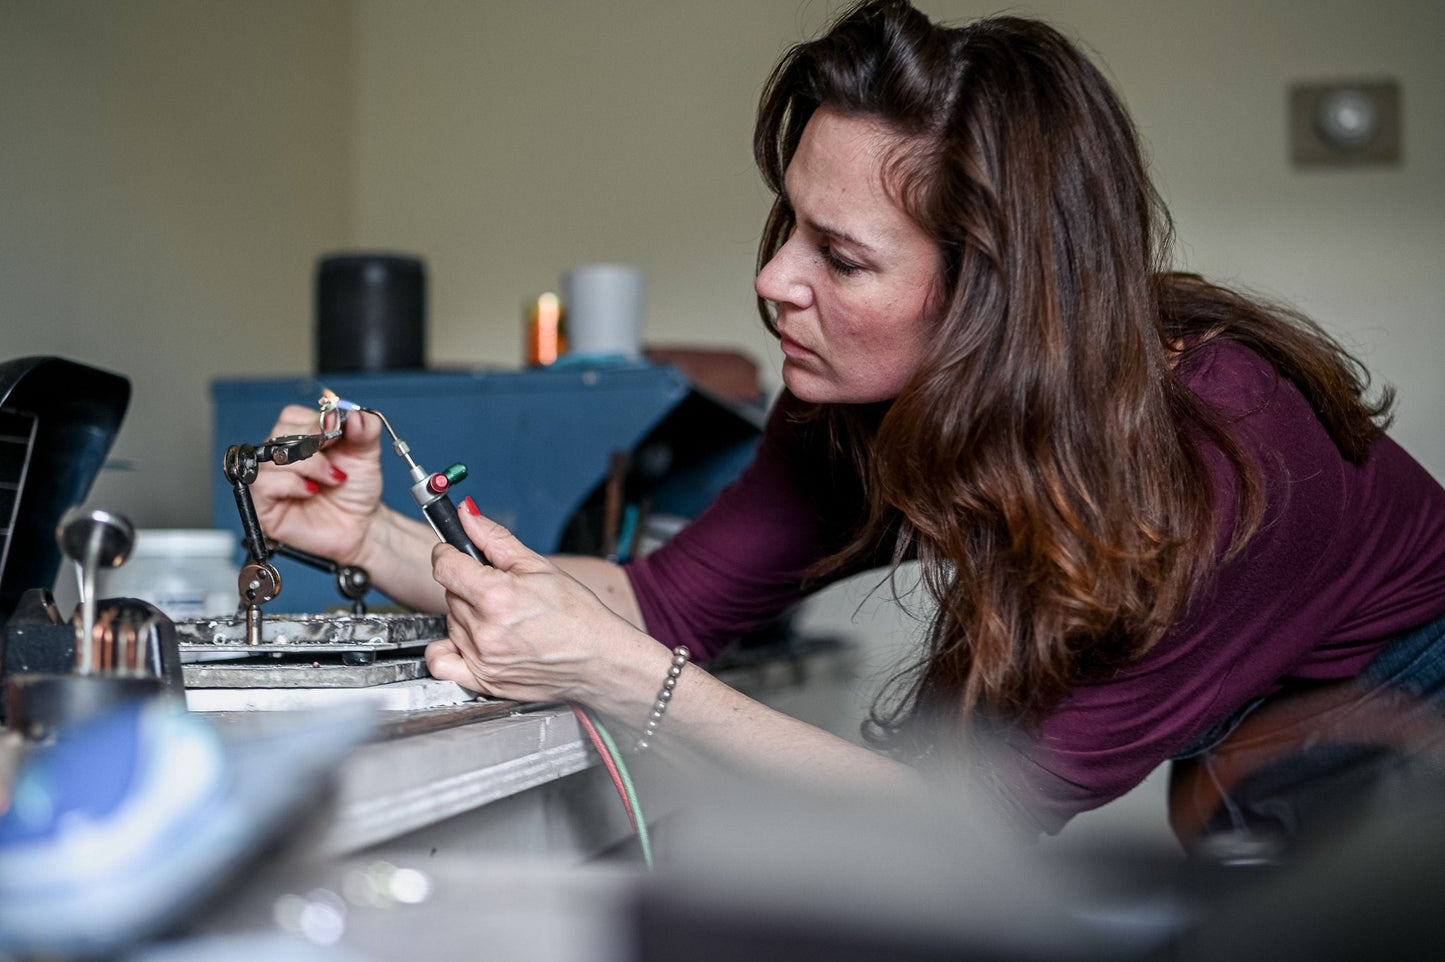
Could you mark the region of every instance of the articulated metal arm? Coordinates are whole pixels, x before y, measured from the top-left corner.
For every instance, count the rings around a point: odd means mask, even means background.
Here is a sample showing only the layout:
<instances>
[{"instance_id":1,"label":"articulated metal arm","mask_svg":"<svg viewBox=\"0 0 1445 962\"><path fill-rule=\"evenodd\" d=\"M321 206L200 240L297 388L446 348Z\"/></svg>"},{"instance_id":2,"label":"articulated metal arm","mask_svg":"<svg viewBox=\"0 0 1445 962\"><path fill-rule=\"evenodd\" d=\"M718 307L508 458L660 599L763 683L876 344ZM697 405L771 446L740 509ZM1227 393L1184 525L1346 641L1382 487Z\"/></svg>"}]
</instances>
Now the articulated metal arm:
<instances>
[{"instance_id":1,"label":"articulated metal arm","mask_svg":"<svg viewBox=\"0 0 1445 962\"><path fill-rule=\"evenodd\" d=\"M247 560L238 577L239 601L246 611L248 643L260 645L261 641L261 607L281 593L281 575L270 559L278 553L335 575L338 591L352 603L354 613L365 614L362 600L370 586L369 574L357 566L342 566L333 561L268 539L261 525L250 487L257 477L260 463L291 464L316 455L326 441L340 435L339 419L335 430L311 435L288 435L270 439L260 445L239 444L228 447L223 458L223 473L232 486L242 527Z\"/></svg>"}]
</instances>

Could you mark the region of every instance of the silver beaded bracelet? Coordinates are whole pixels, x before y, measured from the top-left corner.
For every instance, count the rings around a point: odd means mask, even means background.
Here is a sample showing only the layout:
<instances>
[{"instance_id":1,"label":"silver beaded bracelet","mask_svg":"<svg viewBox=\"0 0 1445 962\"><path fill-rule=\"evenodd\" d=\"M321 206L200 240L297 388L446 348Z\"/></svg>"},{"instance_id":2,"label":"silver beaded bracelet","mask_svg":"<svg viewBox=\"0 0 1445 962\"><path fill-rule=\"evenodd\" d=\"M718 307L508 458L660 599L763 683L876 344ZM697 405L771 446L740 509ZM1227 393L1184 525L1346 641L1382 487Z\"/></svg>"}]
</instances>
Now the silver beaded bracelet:
<instances>
[{"instance_id":1,"label":"silver beaded bracelet","mask_svg":"<svg viewBox=\"0 0 1445 962\"><path fill-rule=\"evenodd\" d=\"M646 750L660 725L671 698L681 672L691 657L690 649L685 646L678 646L672 650L672 662L644 728L635 745L637 751Z\"/></svg>"}]
</instances>

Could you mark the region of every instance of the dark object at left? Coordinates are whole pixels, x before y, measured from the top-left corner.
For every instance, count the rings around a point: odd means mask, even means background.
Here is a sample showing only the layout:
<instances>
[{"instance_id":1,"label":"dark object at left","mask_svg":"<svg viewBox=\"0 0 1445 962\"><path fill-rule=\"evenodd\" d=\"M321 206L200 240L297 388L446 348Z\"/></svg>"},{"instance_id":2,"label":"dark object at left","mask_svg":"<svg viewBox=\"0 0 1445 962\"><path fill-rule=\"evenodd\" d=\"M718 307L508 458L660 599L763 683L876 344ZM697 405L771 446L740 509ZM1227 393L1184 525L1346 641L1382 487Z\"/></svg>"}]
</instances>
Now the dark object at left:
<instances>
[{"instance_id":1,"label":"dark object at left","mask_svg":"<svg viewBox=\"0 0 1445 962\"><path fill-rule=\"evenodd\" d=\"M0 631L11 616L25 589L52 586L57 576L62 555L54 533L63 514L86 499L118 432L130 398L130 381L122 376L57 357L35 356L0 362Z\"/></svg>"},{"instance_id":2,"label":"dark object at left","mask_svg":"<svg viewBox=\"0 0 1445 962\"><path fill-rule=\"evenodd\" d=\"M89 683L59 686L50 680L72 672L76 647L76 631L56 609L48 591L58 577L62 554L55 532L63 514L86 499L117 434L130 398L130 382L119 375L56 357L34 356L0 362L0 680L0 717L11 720L10 691L28 688L23 698L37 727L130 696L140 679L91 679ZM144 686L153 691L159 678Z\"/></svg>"}]
</instances>

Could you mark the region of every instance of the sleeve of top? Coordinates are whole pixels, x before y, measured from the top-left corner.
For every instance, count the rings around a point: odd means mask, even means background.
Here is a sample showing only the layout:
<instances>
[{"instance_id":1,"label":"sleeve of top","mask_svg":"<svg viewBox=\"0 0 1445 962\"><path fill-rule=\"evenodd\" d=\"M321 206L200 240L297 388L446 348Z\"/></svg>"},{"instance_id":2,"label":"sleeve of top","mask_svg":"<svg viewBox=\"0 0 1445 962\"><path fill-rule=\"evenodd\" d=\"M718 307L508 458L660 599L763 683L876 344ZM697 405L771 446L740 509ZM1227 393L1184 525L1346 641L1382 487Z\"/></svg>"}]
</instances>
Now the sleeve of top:
<instances>
[{"instance_id":1,"label":"sleeve of top","mask_svg":"<svg viewBox=\"0 0 1445 962\"><path fill-rule=\"evenodd\" d=\"M1242 554L1215 565L1182 620L1144 656L1119 669L1084 679L1030 737L1018 732L1003 745L996 774L1043 831L1056 832L1071 815L1114 799L1144 779L1149 772L1250 701L1276 692L1292 679L1353 678L1378 650L1378 640L1426 618L1431 606L1439 607L1441 493L1438 485L1393 442L1382 438L1364 466L1345 461L1299 391L1258 356L1234 344L1211 353L1190 385L1224 413L1247 456L1259 463L1268 494L1263 522ZM1218 447L1202 446L1222 515L1220 544L1234 531L1235 472ZM1421 514L1432 515L1434 574L1421 579L1420 538L1409 534ZM1367 612L1389 612L1388 617L1372 617L1370 630L1359 629Z\"/></svg>"},{"instance_id":2,"label":"sleeve of top","mask_svg":"<svg viewBox=\"0 0 1445 962\"><path fill-rule=\"evenodd\" d=\"M835 506L826 450L788 416L799 403L785 392L771 411L753 460L715 502L665 545L625 566L650 634L667 645L687 644L700 659L711 657L749 631L766 625L805 596L804 580L808 567L825 556L836 536Z\"/></svg>"}]
</instances>

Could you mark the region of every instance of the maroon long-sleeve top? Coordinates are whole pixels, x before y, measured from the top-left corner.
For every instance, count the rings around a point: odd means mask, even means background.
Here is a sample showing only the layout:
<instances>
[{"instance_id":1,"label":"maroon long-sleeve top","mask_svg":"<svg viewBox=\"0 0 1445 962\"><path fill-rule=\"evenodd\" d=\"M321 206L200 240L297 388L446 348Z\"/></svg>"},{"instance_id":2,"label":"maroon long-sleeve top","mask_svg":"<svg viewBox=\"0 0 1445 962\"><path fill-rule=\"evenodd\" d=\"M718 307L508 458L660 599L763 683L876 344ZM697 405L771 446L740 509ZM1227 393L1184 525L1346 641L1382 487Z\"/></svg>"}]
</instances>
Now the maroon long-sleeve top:
<instances>
[{"instance_id":1,"label":"maroon long-sleeve top","mask_svg":"<svg viewBox=\"0 0 1445 962\"><path fill-rule=\"evenodd\" d=\"M1246 703L1294 681L1353 678L1374 658L1386 637L1445 614L1445 490L1393 440L1381 437L1362 466L1345 461L1298 390L1256 354L1231 342L1215 342L1196 353L1182 372L1189 387L1220 412L1246 453L1262 470L1267 492L1265 520L1242 554L1214 566L1183 618L1153 649L1121 669L1084 677L1031 735L1010 741L1004 786L1044 830L1056 831L1071 815L1110 801L1141 781L1150 771ZM785 394L772 413L753 462L710 508L665 546L627 568L650 634L671 645L687 644L703 658L717 652L747 631L768 623L819 585L803 583L806 570L838 544L860 517L857 479L839 476L820 439L785 416L794 400ZM1222 450L1203 447L1221 510L1220 544L1229 542L1238 478Z\"/></svg>"}]
</instances>

